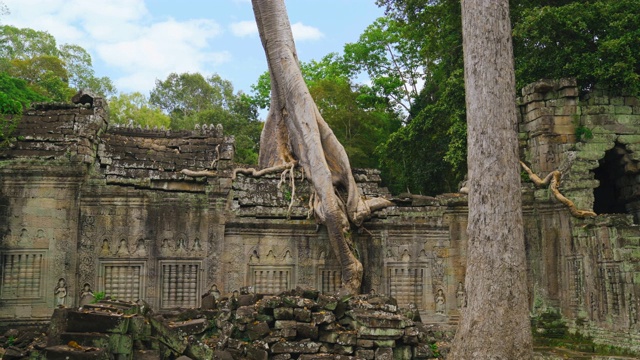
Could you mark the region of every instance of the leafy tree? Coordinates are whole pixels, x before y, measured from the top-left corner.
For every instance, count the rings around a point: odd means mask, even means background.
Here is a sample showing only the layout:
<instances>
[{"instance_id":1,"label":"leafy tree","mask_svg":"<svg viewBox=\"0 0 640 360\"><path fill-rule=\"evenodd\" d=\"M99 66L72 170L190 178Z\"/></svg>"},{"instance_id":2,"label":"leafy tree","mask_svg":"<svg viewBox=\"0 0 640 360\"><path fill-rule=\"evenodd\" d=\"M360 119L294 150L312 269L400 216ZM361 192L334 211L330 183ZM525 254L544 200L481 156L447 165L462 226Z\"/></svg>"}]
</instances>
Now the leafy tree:
<instances>
[{"instance_id":1,"label":"leafy tree","mask_svg":"<svg viewBox=\"0 0 640 360\"><path fill-rule=\"evenodd\" d=\"M401 37L412 41L413 47L404 47L425 61L424 86L412 103L407 124L382 147L383 162L396 168L396 184L390 188L408 188L412 191L428 194L454 190L466 171L466 135L465 106L463 93L461 11L460 0L377 0L378 5L385 7L387 16L394 20ZM510 0L515 60L516 83L518 88L541 78L576 77L585 91L597 84L631 95L639 94L640 88L640 3L634 0L591 0L587 1L565 0ZM425 146L421 143L430 138L439 140L428 145L429 155L417 156ZM419 162L408 161L420 158Z\"/></svg>"},{"instance_id":2,"label":"leafy tree","mask_svg":"<svg viewBox=\"0 0 640 360\"><path fill-rule=\"evenodd\" d=\"M115 95L116 91L115 86L110 78L106 77L96 77L92 65L92 60L90 54L83 48L77 45L65 44L59 47L59 56L64 63L69 75L69 86L75 89L89 89L95 93L105 96Z\"/></svg>"},{"instance_id":3,"label":"leafy tree","mask_svg":"<svg viewBox=\"0 0 640 360\"><path fill-rule=\"evenodd\" d=\"M4 71L16 77L23 78L40 93L57 101L68 101L75 92L80 89L88 89L98 94L107 96L115 93L115 87L108 77L96 77L93 69L90 55L81 46L66 44L58 46L54 37L45 31L38 31L27 28L18 28L8 25L0 26L0 71Z\"/></svg>"},{"instance_id":4,"label":"leafy tree","mask_svg":"<svg viewBox=\"0 0 640 360\"><path fill-rule=\"evenodd\" d=\"M24 59L15 59L10 62L10 66L7 71L11 76L25 80L37 92L44 96L49 97L54 101L68 101L75 92L75 91L69 87L67 82L68 74L62 61L58 57L47 55Z\"/></svg>"},{"instance_id":5,"label":"leafy tree","mask_svg":"<svg viewBox=\"0 0 640 360\"><path fill-rule=\"evenodd\" d=\"M394 27L389 29L398 34L388 38L408 45L396 45L397 48L412 53L404 57L420 69L412 71L422 82L423 86L417 94L413 95L406 126L401 129L379 148L382 159L382 168L395 175L388 186L393 192L404 191L433 195L438 193L454 191L466 172L466 130L462 60L462 38L459 0L377 0L378 5L385 7L387 16L394 20Z\"/></svg>"},{"instance_id":6,"label":"leafy tree","mask_svg":"<svg viewBox=\"0 0 640 360\"><path fill-rule=\"evenodd\" d=\"M14 116L10 117L4 115L18 115L22 114L24 108L28 106L31 102L40 101L45 101L49 100L28 87L26 81L9 76L7 73L0 72L0 147L5 146L10 139L12 134L16 127L19 117Z\"/></svg>"},{"instance_id":7,"label":"leafy tree","mask_svg":"<svg viewBox=\"0 0 640 360\"><path fill-rule=\"evenodd\" d=\"M516 59L516 78L519 87L542 78L576 77L582 88L588 90L597 84L615 91L633 95L640 94L640 2L633 0L547 1L542 2L520 0L513 7L517 10L513 33Z\"/></svg>"},{"instance_id":8,"label":"leafy tree","mask_svg":"<svg viewBox=\"0 0 640 360\"><path fill-rule=\"evenodd\" d=\"M424 77L426 63L415 50L417 45L412 38L403 36L401 24L393 18L383 17L378 19L363 32L358 42L346 44L344 48L344 62L350 66L352 72L365 72L371 81L370 92L380 97L389 99L391 105L400 111L408 113L412 102L419 92L419 86Z\"/></svg>"},{"instance_id":9,"label":"leafy tree","mask_svg":"<svg viewBox=\"0 0 640 360\"><path fill-rule=\"evenodd\" d=\"M135 124L143 127L147 127L151 128L156 127L163 127L168 128L170 124L170 118L158 108L151 105L146 96L139 92L132 93L124 93L114 96L109 99L109 118L111 123L118 124L128 124L130 120Z\"/></svg>"},{"instance_id":10,"label":"leafy tree","mask_svg":"<svg viewBox=\"0 0 640 360\"><path fill-rule=\"evenodd\" d=\"M168 113L171 120L170 125L171 129L193 129L196 124L222 125L225 134L236 136L236 162L248 164L257 164L260 136L262 125L258 118L255 100L242 93L234 93L232 84L228 81L215 74L206 78L201 73L184 73L180 74L172 73L164 81L156 80L156 85L150 95L150 104L163 110Z\"/></svg>"},{"instance_id":11,"label":"leafy tree","mask_svg":"<svg viewBox=\"0 0 640 360\"><path fill-rule=\"evenodd\" d=\"M358 99L361 95L357 88L354 89L348 81L332 78L310 82L309 91L315 102L321 114L347 152L352 166L366 168L375 168L379 166L379 158L376 149L380 143L385 142L389 135L400 127L400 120L396 114L385 109L370 109L363 106Z\"/></svg>"}]
</instances>

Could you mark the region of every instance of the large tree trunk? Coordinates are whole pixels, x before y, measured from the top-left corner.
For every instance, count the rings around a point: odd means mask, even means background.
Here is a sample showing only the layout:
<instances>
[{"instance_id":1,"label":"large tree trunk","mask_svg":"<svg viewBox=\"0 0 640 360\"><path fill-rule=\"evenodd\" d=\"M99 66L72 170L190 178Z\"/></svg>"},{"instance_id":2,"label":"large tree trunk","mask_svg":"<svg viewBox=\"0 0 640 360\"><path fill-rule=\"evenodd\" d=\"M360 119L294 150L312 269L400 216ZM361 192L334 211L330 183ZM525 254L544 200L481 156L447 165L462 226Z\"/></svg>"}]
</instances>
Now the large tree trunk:
<instances>
[{"instance_id":1,"label":"large tree trunk","mask_svg":"<svg viewBox=\"0 0 640 360\"><path fill-rule=\"evenodd\" d=\"M532 344L528 306L527 286L518 153L514 70L508 0L462 0L464 64L468 131L469 212L467 264L465 286L467 302L452 348L450 359L530 359L532 355Z\"/></svg>"},{"instance_id":2,"label":"large tree trunk","mask_svg":"<svg viewBox=\"0 0 640 360\"><path fill-rule=\"evenodd\" d=\"M262 135L259 162L260 167L272 167L295 161L300 165L311 182L315 193L314 211L317 221L326 225L331 245L342 268L342 285L354 293L359 293L363 272L362 265L354 255L354 247L350 235L351 224L360 225L370 213L371 209L381 205L389 205L386 201L365 200L361 197L352 174L348 158L344 149L323 119L310 95L301 73L289 21L283 0L252 0L253 7L262 43L265 50L271 78L271 104ZM339 194L343 194L346 199L342 199Z\"/></svg>"}]
</instances>

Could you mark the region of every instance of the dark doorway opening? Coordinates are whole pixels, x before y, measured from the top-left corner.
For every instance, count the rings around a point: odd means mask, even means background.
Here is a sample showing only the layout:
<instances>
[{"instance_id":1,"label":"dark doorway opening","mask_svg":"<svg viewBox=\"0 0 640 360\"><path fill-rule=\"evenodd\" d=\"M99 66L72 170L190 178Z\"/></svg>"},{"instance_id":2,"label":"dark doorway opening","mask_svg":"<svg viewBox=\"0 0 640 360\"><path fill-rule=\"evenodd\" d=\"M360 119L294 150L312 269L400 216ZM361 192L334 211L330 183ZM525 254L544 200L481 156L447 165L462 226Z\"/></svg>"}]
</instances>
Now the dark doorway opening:
<instances>
[{"instance_id":1,"label":"dark doorway opening","mask_svg":"<svg viewBox=\"0 0 640 360\"><path fill-rule=\"evenodd\" d=\"M599 180L600 184L594 191L594 211L598 214L620 214L629 213L629 206L638 200L635 192L638 187L635 179L638 172L638 162L632 159L629 152L624 145L616 142L615 146L606 152L604 158L599 161L599 167L594 170L595 179Z\"/></svg>"}]
</instances>

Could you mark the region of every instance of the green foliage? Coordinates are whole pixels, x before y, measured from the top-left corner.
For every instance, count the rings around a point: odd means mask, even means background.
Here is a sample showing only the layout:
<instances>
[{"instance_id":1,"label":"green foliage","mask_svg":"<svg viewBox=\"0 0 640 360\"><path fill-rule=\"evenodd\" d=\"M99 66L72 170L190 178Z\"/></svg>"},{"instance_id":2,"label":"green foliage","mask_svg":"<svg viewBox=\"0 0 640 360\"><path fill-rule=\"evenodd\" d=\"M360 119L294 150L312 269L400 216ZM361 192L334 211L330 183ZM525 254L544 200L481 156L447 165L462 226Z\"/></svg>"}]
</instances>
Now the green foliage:
<instances>
[{"instance_id":1,"label":"green foliage","mask_svg":"<svg viewBox=\"0 0 640 360\"><path fill-rule=\"evenodd\" d=\"M575 128L575 132L576 140L579 141L583 142L585 141L593 138L593 134L591 129L583 125L580 121L580 117L576 114L573 119L572 122Z\"/></svg>"},{"instance_id":2,"label":"green foliage","mask_svg":"<svg viewBox=\"0 0 640 360\"><path fill-rule=\"evenodd\" d=\"M410 51L413 55L409 59L418 59L411 63L418 65L422 73L419 80L424 81L424 86L412 99L407 125L399 130L379 149L384 156L382 163L382 171L394 174L392 183L386 185L394 192L408 191L415 193L430 195L445 192L455 191L466 172L466 117L464 97L461 20L459 0L441 0L431 1L409 0L377 0L378 5L385 7L387 15L395 21L396 31L408 46L399 46L404 51Z\"/></svg>"},{"instance_id":3,"label":"green foliage","mask_svg":"<svg viewBox=\"0 0 640 360\"><path fill-rule=\"evenodd\" d=\"M92 303L96 303L104 299L105 299L106 295L105 292L97 292L94 294L94 298L92 302Z\"/></svg>"},{"instance_id":4,"label":"green foliage","mask_svg":"<svg viewBox=\"0 0 640 360\"><path fill-rule=\"evenodd\" d=\"M466 171L466 121L464 95L460 0L377 0L377 4L385 8L387 16L395 21L393 27L377 27L377 31L389 31L399 34L399 38L371 32L362 43L371 42L368 47L378 51L353 51L370 60L359 62L364 64L379 63L388 66L389 62L380 56L382 47L373 46L382 39L411 45L397 48L412 53L407 59L422 59L411 63L420 65L423 72L424 88L412 99L407 126L399 130L380 150L384 154L383 165L395 174L391 189L429 194L453 190ZM597 84L601 87L631 95L637 95L640 90L640 2L633 0L550 0L546 1L524 0L510 0L514 45L517 88L542 78L576 77L583 90L590 90ZM576 135L583 140L589 137L589 128L577 126Z\"/></svg>"},{"instance_id":5,"label":"green foliage","mask_svg":"<svg viewBox=\"0 0 640 360\"><path fill-rule=\"evenodd\" d=\"M161 109L150 104L146 96L138 92L132 93L122 93L109 99L109 119L111 123L118 124L128 124L130 120L135 124L144 127L154 128L155 127L163 127L168 128L170 124L170 117L163 113Z\"/></svg>"},{"instance_id":6,"label":"green foliage","mask_svg":"<svg viewBox=\"0 0 640 360\"><path fill-rule=\"evenodd\" d=\"M595 84L625 94L636 95L640 93L640 2L633 0L552 1L544 2L519 0L519 6L513 6L514 27L513 34L517 85L521 87L540 78L576 77L581 87L585 90L592 89Z\"/></svg>"},{"instance_id":7,"label":"green foliage","mask_svg":"<svg viewBox=\"0 0 640 360\"><path fill-rule=\"evenodd\" d=\"M15 344L16 338L13 336L9 336L6 341L5 343L5 347L13 346Z\"/></svg>"},{"instance_id":8,"label":"green foliage","mask_svg":"<svg viewBox=\"0 0 640 360\"><path fill-rule=\"evenodd\" d=\"M111 80L106 77L95 77L90 55L81 46L66 44L58 46L54 37L45 31L38 31L27 28L18 28L8 25L0 26L0 72L6 72L14 77L24 79L33 90L52 100L59 101L68 101L78 89L87 89L95 93L105 96L115 93L115 88Z\"/></svg>"},{"instance_id":9,"label":"green foliage","mask_svg":"<svg viewBox=\"0 0 640 360\"><path fill-rule=\"evenodd\" d=\"M352 167L369 168L376 168L380 166L381 153L377 151L378 146L386 142L391 133L399 129L401 125L400 117L388 100L372 91L371 87L359 85L354 85L354 78L357 74L354 65L347 62L339 55L331 52L320 60L300 64L302 73L309 90L323 118L331 128L339 141L343 145L348 156ZM256 84L252 86L253 94L249 101L259 107L265 108L269 106L270 93L270 78L268 73L263 73ZM382 173L385 178L389 173Z\"/></svg>"},{"instance_id":10,"label":"green foliage","mask_svg":"<svg viewBox=\"0 0 640 360\"><path fill-rule=\"evenodd\" d=\"M10 142L24 108L28 106L31 102L38 101L46 101L48 99L40 95L28 87L26 81L12 77L5 73L0 72L0 148L5 146Z\"/></svg>"},{"instance_id":11,"label":"green foliage","mask_svg":"<svg viewBox=\"0 0 640 360\"><path fill-rule=\"evenodd\" d=\"M438 345L435 343L433 343L429 345L431 351L433 356L436 358L439 358L441 355L439 351Z\"/></svg>"},{"instance_id":12,"label":"green foliage","mask_svg":"<svg viewBox=\"0 0 640 360\"><path fill-rule=\"evenodd\" d=\"M383 17L378 19L364 31L356 43L349 43L344 46L344 68L349 70L353 76L358 72L363 72L367 74L371 82L369 86L371 93L388 100L390 105L398 111L409 112L411 102L418 94L418 85L424 76L426 63L419 53L415 51L417 45L414 39L404 35L402 24L393 18Z\"/></svg>"},{"instance_id":13,"label":"green foliage","mask_svg":"<svg viewBox=\"0 0 640 360\"><path fill-rule=\"evenodd\" d=\"M235 136L236 144L235 162L251 165L256 164L258 157L260 134L262 130L262 123L258 120L256 100L242 93L234 93L232 84L217 75L213 75L207 78L198 73L186 73L180 74L172 73L164 81L156 80L156 84L150 95L149 102L151 106L164 110L170 116L170 128L175 130L184 129L193 130L196 124L217 125L222 125L224 134Z\"/></svg>"}]
</instances>

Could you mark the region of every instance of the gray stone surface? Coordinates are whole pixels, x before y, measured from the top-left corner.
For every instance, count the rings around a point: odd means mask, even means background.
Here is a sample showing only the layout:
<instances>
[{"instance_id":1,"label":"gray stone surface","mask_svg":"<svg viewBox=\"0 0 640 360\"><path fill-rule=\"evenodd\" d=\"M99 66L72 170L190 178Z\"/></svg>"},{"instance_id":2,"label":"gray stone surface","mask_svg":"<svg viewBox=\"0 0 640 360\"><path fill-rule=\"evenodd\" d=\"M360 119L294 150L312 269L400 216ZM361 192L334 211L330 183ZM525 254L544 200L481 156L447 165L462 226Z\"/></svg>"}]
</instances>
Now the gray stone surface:
<instances>
[{"instance_id":1,"label":"gray stone surface","mask_svg":"<svg viewBox=\"0 0 640 360\"><path fill-rule=\"evenodd\" d=\"M300 286L331 294L340 286L340 268L323 228L307 217L309 188L299 172L290 213L291 188L279 187L280 174L232 179L234 143L216 127L177 132L109 126L103 99L91 95L92 101L75 104L36 104L22 116L13 145L0 151L0 254L3 258L0 326L48 321L57 305L75 307L81 304L84 284L88 284L94 296L101 293L126 301L144 300L154 311L204 307L213 311L221 301L238 291L238 299L220 312L229 314L263 294L273 295ZM541 178L557 168L563 173L560 190L581 209L603 209L596 218L576 219L544 189L523 181L524 212L531 313L559 311L570 329L592 337L603 344L640 351L640 330L638 310L640 275L640 184L640 102L637 98L608 96L601 88L581 96L574 80L543 81L525 87L518 101L521 157ZM377 170L355 169L353 173L364 196L387 196L397 204L376 213L353 238L366 268L362 291L371 294L367 310L405 309L426 324L456 324L465 306L459 284L464 282L466 245L466 195L457 193L430 197L408 194L392 195L379 186L380 176ZM290 321L319 325L319 337L341 325L325 315L345 316L344 303L319 296L313 301L306 297L276 298L260 303L255 321ZM621 214L607 214L607 203L597 189L603 182L616 191L615 204ZM373 336L385 328L356 317L359 324ZM184 169L213 171L215 177L190 177L180 172ZM406 331L378 341L416 338ZM601 167L615 176L609 180L595 177ZM295 326L284 329L287 339L294 337L300 329ZM239 325L246 332L251 314L242 314L247 318ZM374 346L374 339L358 339L356 343ZM55 292L60 279L65 279L64 292ZM205 296L216 283L220 294ZM386 302L384 295L393 296L395 303Z\"/></svg>"}]
</instances>

